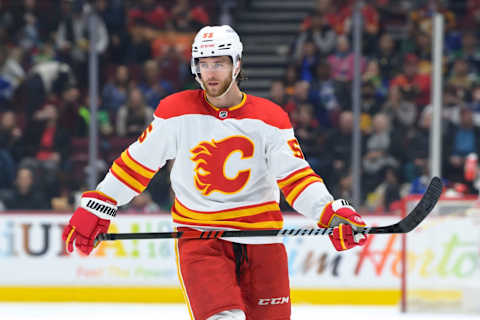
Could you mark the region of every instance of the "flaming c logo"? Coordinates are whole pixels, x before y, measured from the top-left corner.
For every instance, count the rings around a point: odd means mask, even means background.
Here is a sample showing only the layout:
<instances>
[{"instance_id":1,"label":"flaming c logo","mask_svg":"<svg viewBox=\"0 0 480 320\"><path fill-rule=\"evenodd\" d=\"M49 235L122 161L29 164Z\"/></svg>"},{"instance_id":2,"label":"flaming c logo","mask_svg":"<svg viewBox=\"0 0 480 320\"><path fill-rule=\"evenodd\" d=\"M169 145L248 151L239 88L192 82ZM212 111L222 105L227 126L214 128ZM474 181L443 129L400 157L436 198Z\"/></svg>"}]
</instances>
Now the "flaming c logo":
<instances>
[{"instance_id":1,"label":"flaming c logo","mask_svg":"<svg viewBox=\"0 0 480 320\"><path fill-rule=\"evenodd\" d=\"M227 194L235 193L241 190L246 184L250 176L250 169L238 171L234 178L227 177L225 173L225 166L230 156L236 152L241 152L241 159L247 159L252 157L254 152L254 145L251 140L243 136L232 136L218 141L213 140L210 142L202 142L189 151L194 155L190 159L196 163L194 181L196 187L202 194L207 196L211 193L215 191Z\"/></svg>"}]
</instances>

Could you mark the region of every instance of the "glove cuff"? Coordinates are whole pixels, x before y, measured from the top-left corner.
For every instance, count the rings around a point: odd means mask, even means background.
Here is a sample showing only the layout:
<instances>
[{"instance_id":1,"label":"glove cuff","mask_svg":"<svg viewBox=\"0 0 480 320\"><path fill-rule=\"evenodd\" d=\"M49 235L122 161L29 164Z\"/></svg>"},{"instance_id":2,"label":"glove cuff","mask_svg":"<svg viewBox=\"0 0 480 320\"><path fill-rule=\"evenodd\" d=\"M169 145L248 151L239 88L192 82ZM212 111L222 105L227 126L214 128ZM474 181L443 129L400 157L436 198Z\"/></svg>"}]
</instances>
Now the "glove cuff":
<instances>
[{"instance_id":1,"label":"glove cuff","mask_svg":"<svg viewBox=\"0 0 480 320\"><path fill-rule=\"evenodd\" d=\"M356 211L350 204L347 200L341 199L339 199L332 202L331 203L332 208L334 212L338 211L338 210L343 208L347 208L353 211Z\"/></svg>"},{"instance_id":2,"label":"glove cuff","mask_svg":"<svg viewBox=\"0 0 480 320\"><path fill-rule=\"evenodd\" d=\"M318 222L319 227L325 228L328 227L336 226L340 223L344 223L348 222L355 226L363 227L364 225L362 218L357 218L357 214L355 209L344 199L339 199L334 201L327 203L323 209Z\"/></svg>"},{"instance_id":3,"label":"glove cuff","mask_svg":"<svg viewBox=\"0 0 480 320\"><path fill-rule=\"evenodd\" d=\"M80 203L80 207L102 219L109 220L115 217L118 209L116 205L117 203L114 199L110 197L99 191L88 191L83 193Z\"/></svg>"}]
</instances>

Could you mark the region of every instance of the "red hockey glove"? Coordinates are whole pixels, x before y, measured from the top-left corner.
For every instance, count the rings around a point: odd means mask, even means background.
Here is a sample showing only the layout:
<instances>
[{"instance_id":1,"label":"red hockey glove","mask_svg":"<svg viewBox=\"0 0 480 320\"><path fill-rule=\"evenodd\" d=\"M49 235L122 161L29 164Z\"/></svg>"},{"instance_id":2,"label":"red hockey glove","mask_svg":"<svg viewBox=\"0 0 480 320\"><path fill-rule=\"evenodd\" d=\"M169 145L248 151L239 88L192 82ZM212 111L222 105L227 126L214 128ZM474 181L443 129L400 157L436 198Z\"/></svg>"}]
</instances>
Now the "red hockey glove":
<instances>
[{"instance_id":1,"label":"red hockey glove","mask_svg":"<svg viewBox=\"0 0 480 320\"><path fill-rule=\"evenodd\" d=\"M67 252L73 252L73 243L82 252L88 255L92 251L95 246L95 238L100 233L106 233L110 223L110 219L116 216L117 208L115 200L98 191L90 191L83 193L80 206L76 210L70 220L69 225L65 227L61 238L66 242L66 248Z\"/></svg>"},{"instance_id":2,"label":"red hockey glove","mask_svg":"<svg viewBox=\"0 0 480 320\"><path fill-rule=\"evenodd\" d=\"M362 234L354 234L354 230L357 230L367 226L365 223L352 206L345 200L340 199L329 203L324 208L319 221L318 226L322 228L334 227L333 234L329 235L331 241L337 251L343 251L365 243L367 236Z\"/></svg>"}]
</instances>

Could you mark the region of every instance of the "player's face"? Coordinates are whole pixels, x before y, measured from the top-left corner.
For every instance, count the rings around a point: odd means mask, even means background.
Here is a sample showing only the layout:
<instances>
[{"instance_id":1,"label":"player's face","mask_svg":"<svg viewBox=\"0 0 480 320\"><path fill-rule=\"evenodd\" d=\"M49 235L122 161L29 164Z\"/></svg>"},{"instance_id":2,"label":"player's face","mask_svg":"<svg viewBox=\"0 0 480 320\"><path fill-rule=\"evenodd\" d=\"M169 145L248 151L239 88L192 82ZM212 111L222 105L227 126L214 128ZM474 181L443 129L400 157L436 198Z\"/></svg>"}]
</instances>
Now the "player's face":
<instances>
[{"instance_id":1,"label":"player's face","mask_svg":"<svg viewBox=\"0 0 480 320\"><path fill-rule=\"evenodd\" d=\"M216 57L200 58L198 64L201 76L202 81L204 85L206 92L209 96L216 97L220 96L227 90L230 85L232 81L232 71L233 65L229 56L222 56L220 57Z\"/></svg>"}]
</instances>

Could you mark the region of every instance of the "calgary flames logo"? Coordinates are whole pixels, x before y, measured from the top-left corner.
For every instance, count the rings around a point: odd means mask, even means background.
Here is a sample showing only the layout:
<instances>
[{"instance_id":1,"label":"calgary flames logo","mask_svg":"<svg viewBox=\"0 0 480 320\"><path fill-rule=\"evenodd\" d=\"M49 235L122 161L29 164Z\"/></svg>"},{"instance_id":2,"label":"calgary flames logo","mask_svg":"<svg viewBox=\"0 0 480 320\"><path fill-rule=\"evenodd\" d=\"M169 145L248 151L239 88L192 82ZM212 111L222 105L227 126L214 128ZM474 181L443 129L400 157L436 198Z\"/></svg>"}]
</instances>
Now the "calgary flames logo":
<instances>
[{"instance_id":1,"label":"calgary flames logo","mask_svg":"<svg viewBox=\"0 0 480 320\"><path fill-rule=\"evenodd\" d=\"M227 194L235 193L241 190L246 184L250 176L250 169L238 171L234 178L227 177L225 173L225 168L228 158L236 152L241 152L241 159L247 159L252 157L254 152L254 145L252 141L245 137L241 136L233 136L217 141L213 140L210 142L202 142L189 151L194 155L190 159L196 163L194 181L196 187L200 190L202 194L207 196L211 193L216 191Z\"/></svg>"}]
</instances>

